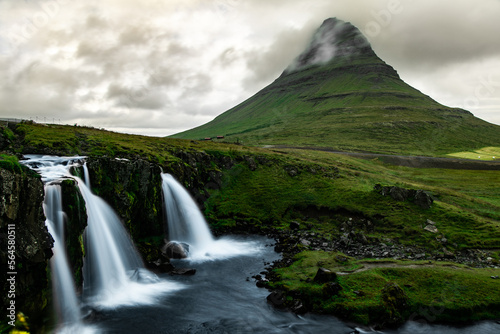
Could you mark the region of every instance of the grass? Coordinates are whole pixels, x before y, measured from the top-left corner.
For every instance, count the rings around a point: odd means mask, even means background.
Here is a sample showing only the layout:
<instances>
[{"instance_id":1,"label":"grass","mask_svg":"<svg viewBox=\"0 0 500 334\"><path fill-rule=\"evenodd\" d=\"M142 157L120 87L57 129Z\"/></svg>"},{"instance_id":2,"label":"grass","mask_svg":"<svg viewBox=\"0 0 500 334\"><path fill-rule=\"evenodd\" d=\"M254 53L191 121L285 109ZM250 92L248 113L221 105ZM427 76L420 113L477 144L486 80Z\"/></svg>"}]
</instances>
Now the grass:
<instances>
[{"instance_id":1,"label":"grass","mask_svg":"<svg viewBox=\"0 0 500 334\"><path fill-rule=\"evenodd\" d=\"M294 220L310 227L310 231L326 239L339 238L341 224L349 217L362 217L373 221L374 230L364 232L368 238L419 246L431 252L440 252L443 246L433 234L422 230L427 218L435 222L440 236L448 239L447 248L452 251L470 248L488 249L497 262L500 258L500 194L497 186L500 182L500 171L451 170L399 167L386 164L377 159L367 160L315 150L268 149L208 141L196 141L121 134L92 128L54 125L20 124L10 139L14 151L23 152L68 155L76 154L146 159L167 168L180 164L192 169L201 168L223 174L221 188L204 189L211 195L204 204L204 213L213 230L242 226L251 230L288 229L290 222ZM357 260L350 258L343 262L337 260L335 252L330 253L306 251L299 254L292 265L277 272L281 278L274 286L310 296L316 310L340 315L361 323L371 323L381 316L382 303L381 290L388 282L395 282L404 290L410 301L410 311L421 317L421 310L442 310L432 318L441 322L457 318L469 320L498 317L499 297L488 292L495 291L497 282L488 276L498 275L498 270L486 269L473 269L447 263L434 263L431 267L422 262L396 261L375 268L372 260ZM411 202L399 202L375 193L372 188L378 183L425 190L433 194L436 200L430 209L422 209ZM308 282L306 278L312 278L319 265L338 271L351 271L351 274L338 277L343 289L339 297L325 298L322 286ZM205 166L192 166L180 158L184 152L203 153L209 156L211 162ZM17 158L5 151L0 157L0 168L17 168ZM233 159L234 165L230 170L216 164L223 156ZM353 291L364 291L361 297ZM253 159L255 166L251 167L249 158Z\"/></svg>"},{"instance_id":2,"label":"grass","mask_svg":"<svg viewBox=\"0 0 500 334\"><path fill-rule=\"evenodd\" d=\"M492 161L496 161L500 160L500 147L485 147L480 149L469 152L470 151L453 153L447 154L450 156L460 158L479 160Z\"/></svg>"},{"instance_id":3,"label":"grass","mask_svg":"<svg viewBox=\"0 0 500 334\"><path fill-rule=\"evenodd\" d=\"M499 273L500 269L475 269L452 263L431 263L424 261L383 261L357 260L344 256L340 253L333 253L306 251L296 255L295 261L291 266L275 270L281 279L274 287L283 289L292 295L299 293L311 297L316 310L341 315L349 320L367 325L380 322L381 312L384 308L382 297L382 290L387 283L394 282L402 288L409 300L409 304L406 310L406 316L416 320L448 322L467 322L483 319L497 319L500 315L500 295L492 292L498 290L498 282L489 277ZM331 296L320 292L322 286L312 281L319 267L324 267L336 272L345 272L347 268L369 266L373 267L352 273L337 276L342 289L338 296ZM339 262L338 258L348 259L344 262Z\"/></svg>"},{"instance_id":4,"label":"grass","mask_svg":"<svg viewBox=\"0 0 500 334\"><path fill-rule=\"evenodd\" d=\"M498 203L499 193L496 186L500 180L500 171L440 170L388 166L376 161L361 160L325 152L296 150L279 150L285 154L279 157L279 162L267 166L263 165L253 172L242 165L236 167L227 175L223 188L213 192L205 206L205 213L209 220L215 222L222 217L227 222L256 218L256 224L285 226L289 220L304 220L303 216L311 215L311 208L325 211L325 215L305 220L306 223L313 223L315 231L332 236L338 236L340 226L346 215L367 217L374 222L375 229L369 236L400 239L402 243L416 244L435 250L442 248L431 233L422 233L422 228L427 219L435 221L441 235L446 236L452 249L473 248L497 248L500 244L500 207ZM427 190L435 195L436 199L432 208L427 210L422 209L410 202L397 202L388 197L382 197L372 190L377 183ZM285 165L294 165L300 173L292 178L285 169ZM337 166L338 170L331 170L332 165Z\"/></svg>"}]
</instances>

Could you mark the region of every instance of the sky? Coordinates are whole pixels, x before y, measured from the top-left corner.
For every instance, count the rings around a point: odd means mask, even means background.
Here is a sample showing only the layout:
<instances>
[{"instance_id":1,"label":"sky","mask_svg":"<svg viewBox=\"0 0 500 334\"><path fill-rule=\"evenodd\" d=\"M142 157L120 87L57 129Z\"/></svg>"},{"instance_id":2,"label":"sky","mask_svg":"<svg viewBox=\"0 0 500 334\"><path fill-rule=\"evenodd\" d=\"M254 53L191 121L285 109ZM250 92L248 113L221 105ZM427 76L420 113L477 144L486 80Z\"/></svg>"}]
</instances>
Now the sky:
<instances>
[{"instance_id":1,"label":"sky","mask_svg":"<svg viewBox=\"0 0 500 334\"><path fill-rule=\"evenodd\" d=\"M462 108L491 123L500 124L500 0L251 0L0 0L0 118L23 118L40 122L85 125L121 132L157 136L171 135L203 124L248 98L272 82L306 48L314 32L326 18L333 17L353 23L367 37L377 55L396 69L403 80L444 105Z\"/></svg>"}]
</instances>

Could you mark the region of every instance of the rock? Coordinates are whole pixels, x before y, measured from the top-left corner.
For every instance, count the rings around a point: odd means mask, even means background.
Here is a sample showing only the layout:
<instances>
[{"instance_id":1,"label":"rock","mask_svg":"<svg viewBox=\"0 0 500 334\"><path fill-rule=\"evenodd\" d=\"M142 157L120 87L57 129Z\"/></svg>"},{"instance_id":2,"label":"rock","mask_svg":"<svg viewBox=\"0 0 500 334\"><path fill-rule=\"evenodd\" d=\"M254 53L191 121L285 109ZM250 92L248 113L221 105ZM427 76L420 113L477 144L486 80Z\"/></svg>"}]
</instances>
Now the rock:
<instances>
[{"instance_id":1,"label":"rock","mask_svg":"<svg viewBox=\"0 0 500 334\"><path fill-rule=\"evenodd\" d=\"M434 225L428 225L424 227L424 230L428 231L432 233L436 233L439 232L436 226Z\"/></svg>"},{"instance_id":2,"label":"rock","mask_svg":"<svg viewBox=\"0 0 500 334\"><path fill-rule=\"evenodd\" d=\"M433 199L430 194L425 191L421 190L417 190L414 199L414 203L423 209L429 209L433 203Z\"/></svg>"},{"instance_id":3,"label":"rock","mask_svg":"<svg viewBox=\"0 0 500 334\"><path fill-rule=\"evenodd\" d=\"M257 169L257 165L255 161L252 157L248 156L243 156L244 160L247 162L248 166L251 171L255 171Z\"/></svg>"},{"instance_id":4,"label":"rock","mask_svg":"<svg viewBox=\"0 0 500 334\"><path fill-rule=\"evenodd\" d=\"M285 306L286 297L283 291L279 290L271 292L272 293L267 296L267 301L275 307L278 308L284 308Z\"/></svg>"},{"instance_id":5,"label":"rock","mask_svg":"<svg viewBox=\"0 0 500 334\"><path fill-rule=\"evenodd\" d=\"M454 254L446 249L447 248L443 247L443 252L445 257L448 258L453 258L454 256Z\"/></svg>"},{"instance_id":6,"label":"rock","mask_svg":"<svg viewBox=\"0 0 500 334\"><path fill-rule=\"evenodd\" d=\"M332 271L322 267L320 267L317 272L313 280L314 282L319 283L326 283L336 281L337 277L336 273Z\"/></svg>"},{"instance_id":7,"label":"rock","mask_svg":"<svg viewBox=\"0 0 500 334\"><path fill-rule=\"evenodd\" d=\"M180 243L172 241L170 241L163 245L161 249L161 253L165 256L170 259L182 259L187 258L189 251L189 245L185 243Z\"/></svg>"},{"instance_id":8,"label":"rock","mask_svg":"<svg viewBox=\"0 0 500 334\"><path fill-rule=\"evenodd\" d=\"M301 239L301 241L300 241L302 245L306 246L310 246L311 244L311 242L305 239Z\"/></svg>"},{"instance_id":9,"label":"rock","mask_svg":"<svg viewBox=\"0 0 500 334\"><path fill-rule=\"evenodd\" d=\"M196 273L196 269L190 268L176 268L170 272L170 274L175 275L183 275L187 276L189 275L193 275Z\"/></svg>"},{"instance_id":10,"label":"rock","mask_svg":"<svg viewBox=\"0 0 500 334\"><path fill-rule=\"evenodd\" d=\"M382 298L385 308L386 313L381 320L383 321L385 325L392 326L396 326L402 324L407 319L404 317L404 313L408 306L408 298L404 291L400 286L395 283L389 283L382 289Z\"/></svg>"},{"instance_id":11,"label":"rock","mask_svg":"<svg viewBox=\"0 0 500 334\"><path fill-rule=\"evenodd\" d=\"M52 255L53 240L46 227L43 209L44 187L39 177L33 172L22 169L11 171L0 167L0 259L4 272L11 271L16 271L15 290L15 305L17 310L22 310L30 320L30 327L34 332L42 326L44 312L47 306L50 307L49 299L50 293L47 276L49 260ZM15 253L17 266L13 269L8 269L8 226L15 227ZM9 303L8 294L9 284L2 284L2 305Z\"/></svg>"},{"instance_id":12,"label":"rock","mask_svg":"<svg viewBox=\"0 0 500 334\"><path fill-rule=\"evenodd\" d=\"M375 191L383 196L391 196L394 200L401 201L412 201L421 208L426 209L430 208L433 202L433 198L430 194L423 190L416 190L403 188L395 186L383 186L377 183L374 187L374 191Z\"/></svg>"},{"instance_id":13,"label":"rock","mask_svg":"<svg viewBox=\"0 0 500 334\"><path fill-rule=\"evenodd\" d=\"M299 173L298 168L294 166L290 165L288 165L284 167L285 171L290 175L288 176L294 177L298 175Z\"/></svg>"},{"instance_id":14,"label":"rock","mask_svg":"<svg viewBox=\"0 0 500 334\"><path fill-rule=\"evenodd\" d=\"M324 295L331 296L337 295L342 291L342 287L339 283L335 282L330 282L325 284L322 290Z\"/></svg>"},{"instance_id":15,"label":"rock","mask_svg":"<svg viewBox=\"0 0 500 334\"><path fill-rule=\"evenodd\" d=\"M290 308L291 311L297 314L303 314L307 312L308 312L308 308L304 305L302 301L298 300L295 300Z\"/></svg>"},{"instance_id":16,"label":"rock","mask_svg":"<svg viewBox=\"0 0 500 334\"><path fill-rule=\"evenodd\" d=\"M389 195L394 199L398 201L404 201L408 199L409 197L409 190L404 188L396 187L397 186L393 187L389 190Z\"/></svg>"},{"instance_id":17,"label":"rock","mask_svg":"<svg viewBox=\"0 0 500 334\"><path fill-rule=\"evenodd\" d=\"M264 278L265 279L261 279L256 282L256 286L260 288L262 288L267 287L267 286L269 282L268 280Z\"/></svg>"}]
</instances>

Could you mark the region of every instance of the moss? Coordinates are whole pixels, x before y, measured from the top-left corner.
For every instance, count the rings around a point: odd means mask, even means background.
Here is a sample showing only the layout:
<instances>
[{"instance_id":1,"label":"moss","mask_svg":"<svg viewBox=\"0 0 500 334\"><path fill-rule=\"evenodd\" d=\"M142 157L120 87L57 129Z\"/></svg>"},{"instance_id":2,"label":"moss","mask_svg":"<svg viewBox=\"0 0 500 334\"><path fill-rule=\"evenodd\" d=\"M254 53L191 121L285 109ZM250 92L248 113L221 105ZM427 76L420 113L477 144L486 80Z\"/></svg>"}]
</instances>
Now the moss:
<instances>
[{"instance_id":1,"label":"moss","mask_svg":"<svg viewBox=\"0 0 500 334\"><path fill-rule=\"evenodd\" d=\"M273 283L271 287L284 289L289 295L299 296L308 302L314 301L313 308L318 311L326 311L346 319L367 325L376 323L386 326L397 326L412 316L415 321L427 317L427 321L436 321L460 323L474 321L478 319L497 319L500 315L500 296L490 293L497 288L497 283L490 278L497 270L493 269L475 269L448 263L435 263L431 265L425 262L405 261L376 261L356 260L337 253L304 251L296 256L291 266L276 270L279 280ZM337 297L318 292L319 285L310 281L320 266L338 272L344 272L347 268L368 264L373 267L346 275L337 276L342 289ZM348 260L340 263L339 258Z\"/></svg>"}]
</instances>

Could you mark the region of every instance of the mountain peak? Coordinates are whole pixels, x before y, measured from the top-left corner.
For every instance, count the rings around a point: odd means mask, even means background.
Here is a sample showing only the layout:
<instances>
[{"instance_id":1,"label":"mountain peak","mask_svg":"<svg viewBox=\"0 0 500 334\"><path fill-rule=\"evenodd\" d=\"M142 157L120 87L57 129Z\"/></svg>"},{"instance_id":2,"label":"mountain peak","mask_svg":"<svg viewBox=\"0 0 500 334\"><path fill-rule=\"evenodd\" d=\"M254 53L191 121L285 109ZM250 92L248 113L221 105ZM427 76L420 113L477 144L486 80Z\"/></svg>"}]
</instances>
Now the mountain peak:
<instances>
[{"instance_id":1,"label":"mountain peak","mask_svg":"<svg viewBox=\"0 0 500 334\"><path fill-rule=\"evenodd\" d=\"M308 47L289 65L285 71L286 74L298 71L313 66L326 64L338 57L345 57L370 56L375 55L369 42L355 26L348 22L343 21L336 18L330 18L325 20L315 33Z\"/></svg>"}]
</instances>

